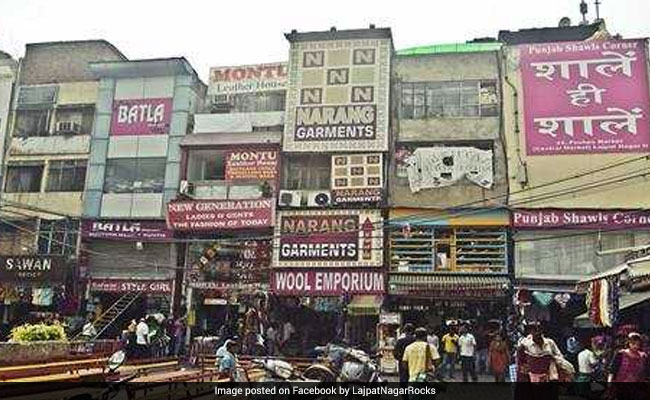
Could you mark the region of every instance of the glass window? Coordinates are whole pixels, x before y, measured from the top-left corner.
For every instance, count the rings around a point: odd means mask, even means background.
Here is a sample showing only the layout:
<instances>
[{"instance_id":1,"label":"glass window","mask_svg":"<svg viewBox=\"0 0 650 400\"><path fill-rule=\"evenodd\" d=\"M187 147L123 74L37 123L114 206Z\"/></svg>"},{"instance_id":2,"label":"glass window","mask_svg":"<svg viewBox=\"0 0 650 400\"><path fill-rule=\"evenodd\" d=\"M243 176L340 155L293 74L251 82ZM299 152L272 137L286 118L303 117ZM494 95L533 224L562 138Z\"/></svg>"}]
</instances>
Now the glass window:
<instances>
[{"instance_id":1,"label":"glass window","mask_svg":"<svg viewBox=\"0 0 650 400\"><path fill-rule=\"evenodd\" d=\"M45 136L49 135L50 109L46 109L44 110L21 110L17 111L15 125L14 136L20 137L41 136Z\"/></svg>"},{"instance_id":2,"label":"glass window","mask_svg":"<svg viewBox=\"0 0 650 400\"><path fill-rule=\"evenodd\" d=\"M111 159L107 160L105 181L104 188L104 193L159 193L163 192L166 162L166 158L143 158L139 159Z\"/></svg>"},{"instance_id":3,"label":"glass window","mask_svg":"<svg viewBox=\"0 0 650 400\"><path fill-rule=\"evenodd\" d=\"M7 168L6 182L5 191L10 193L33 192L40 192L41 188L41 181L43 173L43 164L31 164L25 163L23 164L10 164Z\"/></svg>"},{"instance_id":4,"label":"glass window","mask_svg":"<svg viewBox=\"0 0 650 400\"><path fill-rule=\"evenodd\" d=\"M47 188L47 192L82 192L84 188L87 164L85 160L64 160L62 161L51 161L49 164Z\"/></svg>"},{"instance_id":5,"label":"glass window","mask_svg":"<svg viewBox=\"0 0 650 400\"><path fill-rule=\"evenodd\" d=\"M473 81L428 82L414 83L402 83L401 88L401 117L405 119L434 118L471 117L488 116L498 116L498 106L499 102L496 81L492 80L486 81Z\"/></svg>"},{"instance_id":6,"label":"glass window","mask_svg":"<svg viewBox=\"0 0 650 400\"><path fill-rule=\"evenodd\" d=\"M39 228L38 249L38 254L63 255L75 254L79 229L79 221L73 219L47 220L41 219Z\"/></svg>"},{"instance_id":7,"label":"glass window","mask_svg":"<svg viewBox=\"0 0 650 400\"><path fill-rule=\"evenodd\" d=\"M226 112L239 113L268 112L277 111L284 111L285 107L286 95L285 91L274 91L272 92L267 92L247 93L231 95L226 98L215 96L212 101L212 113L218 113Z\"/></svg>"},{"instance_id":8,"label":"glass window","mask_svg":"<svg viewBox=\"0 0 650 400\"><path fill-rule=\"evenodd\" d=\"M325 190L330 188L331 158L329 155L301 155L288 158L286 164L286 174L284 174L284 188L288 190Z\"/></svg>"}]
</instances>

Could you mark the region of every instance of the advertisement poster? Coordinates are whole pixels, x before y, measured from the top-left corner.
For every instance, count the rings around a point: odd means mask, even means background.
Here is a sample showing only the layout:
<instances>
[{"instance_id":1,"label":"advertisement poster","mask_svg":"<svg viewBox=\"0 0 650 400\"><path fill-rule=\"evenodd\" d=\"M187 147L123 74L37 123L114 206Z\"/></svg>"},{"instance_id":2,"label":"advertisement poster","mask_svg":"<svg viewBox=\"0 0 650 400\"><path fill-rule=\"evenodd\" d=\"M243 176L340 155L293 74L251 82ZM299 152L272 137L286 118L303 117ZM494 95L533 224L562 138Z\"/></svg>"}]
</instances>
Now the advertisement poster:
<instances>
[{"instance_id":1,"label":"advertisement poster","mask_svg":"<svg viewBox=\"0 0 650 400\"><path fill-rule=\"evenodd\" d=\"M383 294L385 290L384 275L382 271L352 270L310 270L306 271L294 270L279 270L271 272L270 285L272 293L279 295L302 295L307 294L311 296L337 296L345 294L351 295L364 294Z\"/></svg>"},{"instance_id":2,"label":"advertisement poster","mask_svg":"<svg viewBox=\"0 0 650 400\"><path fill-rule=\"evenodd\" d=\"M646 40L642 39L532 44L518 46L520 67L522 72L527 155L537 155L646 152L650 149L649 101Z\"/></svg>"},{"instance_id":3,"label":"advertisement poster","mask_svg":"<svg viewBox=\"0 0 650 400\"><path fill-rule=\"evenodd\" d=\"M287 81L287 63L269 63L265 64L261 64L238 66L214 67L210 68L209 79L208 95L225 95L283 90L286 89Z\"/></svg>"},{"instance_id":4,"label":"advertisement poster","mask_svg":"<svg viewBox=\"0 0 650 400\"><path fill-rule=\"evenodd\" d=\"M170 128L172 109L172 98L150 98L148 99L135 99L115 100L113 103L113 108L110 135L115 136L138 135L149 135L168 134Z\"/></svg>"},{"instance_id":5,"label":"advertisement poster","mask_svg":"<svg viewBox=\"0 0 650 400\"><path fill-rule=\"evenodd\" d=\"M383 221L378 210L329 210L327 211L290 211L280 212L276 226L274 252L274 267L344 267L367 266L381 266L383 257Z\"/></svg>"},{"instance_id":6,"label":"advertisement poster","mask_svg":"<svg viewBox=\"0 0 650 400\"><path fill-rule=\"evenodd\" d=\"M546 209L534 210L516 210L512 212L512 226L517 229L614 229L650 229L650 211L638 210L578 210L556 209Z\"/></svg>"},{"instance_id":7,"label":"advertisement poster","mask_svg":"<svg viewBox=\"0 0 650 400\"><path fill-rule=\"evenodd\" d=\"M205 231L219 229L226 230L267 228L273 226L276 200L271 198L248 200L211 200L173 201L168 203L167 216L167 224L170 229L177 231Z\"/></svg>"},{"instance_id":8,"label":"advertisement poster","mask_svg":"<svg viewBox=\"0 0 650 400\"><path fill-rule=\"evenodd\" d=\"M84 239L91 238L132 241L164 241L173 237L173 232L168 229L165 221L141 221L137 222L131 221L109 220L96 221L84 220L82 223L81 232Z\"/></svg>"},{"instance_id":9,"label":"advertisement poster","mask_svg":"<svg viewBox=\"0 0 650 400\"><path fill-rule=\"evenodd\" d=\"M279 159L279 152L276 150L228 150L225 154L225 177L227 181L248 180L276 180L278 175Z\"/></svg>"},{"instance_id":10,"label":"advertisement poster","mask_svg":"<svg viewBox=\"0 0 650 400\"><path fill-rule=\"evenodd\" d=\"M0 256L0 282L62 282L65 276L64 269L65 264L63 256L20 255L22 256Z\"/></svg>"}]
</instances>

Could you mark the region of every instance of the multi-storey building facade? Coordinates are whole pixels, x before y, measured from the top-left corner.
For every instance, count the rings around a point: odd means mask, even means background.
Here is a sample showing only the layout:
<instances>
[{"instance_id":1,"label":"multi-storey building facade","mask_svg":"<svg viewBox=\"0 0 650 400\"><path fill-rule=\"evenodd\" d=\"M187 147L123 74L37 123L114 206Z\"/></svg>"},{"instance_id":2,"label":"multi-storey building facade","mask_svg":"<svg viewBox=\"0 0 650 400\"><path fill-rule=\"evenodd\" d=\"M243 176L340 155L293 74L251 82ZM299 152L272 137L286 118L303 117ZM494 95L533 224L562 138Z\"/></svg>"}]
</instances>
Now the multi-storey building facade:
<instances>
[{"instance_id":1,"label":"multi-storey building facade","mask_svg":"<svg viewBox=\"0 0 650 400\"><path fill-rule=\"evenodd\" d=\"M10 286L5 302L11 312L9 318L15 317L26 318L32 310L73 313L77 311L79 298L77 245L91 135L94 124L95 105L98 97L98 82L88 69L88 62L107 60L126 60L125 56L109 43L101 41L54 42L27 44L24 57L20 60L5 146L6 152L2 198L3 238L0 250L2 257L3 281ZM19 273L31 266L40 266L40 272ZM8 262L19 268L8 268Z\"/></svg>"},{"instance_id":2,"label":"multi-storey building facade","mask_svg":"<svg viewBox=\"0 0 650 400\"><path fill-rule=\"evenodd\" d=\"M181 171L181 141L192 128L193 115L203 108L205 87L188 61L183 58L100 62L90 63L89 70L99 81L99 97L91 143L91 150L83 208L84 223L82 231L84 267L84 276L88 281L89 308L97 315L126 294L140 294L130 311L136 317L148 312L174 313L173 298L180 298L182 273L177 266L179 251L173 241L173 234L165 224L166 204L177 196Z\"/></svg>"}]
</instances>

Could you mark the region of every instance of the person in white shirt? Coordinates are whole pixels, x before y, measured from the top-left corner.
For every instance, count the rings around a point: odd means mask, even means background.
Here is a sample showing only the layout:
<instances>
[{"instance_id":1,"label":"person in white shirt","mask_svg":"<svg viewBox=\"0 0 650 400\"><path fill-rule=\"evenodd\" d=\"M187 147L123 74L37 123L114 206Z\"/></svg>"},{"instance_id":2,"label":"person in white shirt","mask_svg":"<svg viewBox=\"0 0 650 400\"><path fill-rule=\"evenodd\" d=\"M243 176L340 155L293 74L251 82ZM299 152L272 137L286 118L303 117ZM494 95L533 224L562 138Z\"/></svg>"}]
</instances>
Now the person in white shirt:
<instances>
[{"instance_id":1,"label":"person in white shirt","mask_svg":"<svg viewBox=\"0 0 650 400\"><path fill-rule=\"evenodd\" d=\"M282 343L281 347L283 352L285 351L285 347L287 343L295 332L295 328L293 326L290 321L286 321L283 326L282 329Z\"/></svg>"},{"instance_id":2,"label":"person in white shirt","mask_svg":"<svg viewBox=\"0 0 650 400\"><path fill-rule=\"evenodd\" d=\"M136 342L138 349L138 354L140 358L145 358L148 356L149 340L149 328L144 318L141 318L136 328Z\"/></svg>"},{"instance_id":3,"label":"person in white shirt","mask_svg":"<svg viewBox=\"0 0 650 400\"><path fill-rule=\"evenodd\" d=\"M594 369L597 365L599 361L590 347L586 347L577 355L578 367L578 373L579 371L578 381L586 381L588 382L592 380Z\"/></svg>"},{"instance_id":4,"label":"person in white shirt","mask_svg":"<svg viewBox=\"0 0 650 400\"><path fill-rule=\"evenodd\" d=\"M81 336L86 340L92 340L97 334L97 332L91 319L89 318L86 324L83 326Z\"/></svg>"},{"instance_id":5,"label":"person in white shirt","mask_svg":"<svg viewBox=\"0 0 650 400\"><path fill-rule=\"evenodd\" d=\"M469 333L467 325L462 325L460 331L461 335L459 336L458 343L460 350L461 367L463 378L463 382L468 382L468 375L470 375L473 382L477 382L478 378L476 373L475 366L476 338L470 333Z\"/></svg>"}]
</instances>

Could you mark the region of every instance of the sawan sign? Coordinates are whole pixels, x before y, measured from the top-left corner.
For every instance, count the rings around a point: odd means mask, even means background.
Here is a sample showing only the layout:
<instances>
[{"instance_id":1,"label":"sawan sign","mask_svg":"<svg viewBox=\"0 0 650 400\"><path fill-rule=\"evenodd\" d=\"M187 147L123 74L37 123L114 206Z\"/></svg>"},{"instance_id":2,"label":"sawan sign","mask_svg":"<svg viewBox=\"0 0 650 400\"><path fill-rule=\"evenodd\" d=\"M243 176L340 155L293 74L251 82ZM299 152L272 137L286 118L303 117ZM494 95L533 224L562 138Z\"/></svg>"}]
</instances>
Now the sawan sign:
<instances>
[{"instance_id":1,"label":"sawan sign","mask_svg":"<svg viewBox=\"0 0 650 400\"><path fill-rule=\"evenodd\" d=\"M64 278L64 262L62 257L29 255L23 256L0 256L0 282L61 282Z\"/></svg>"}]
</instances>

